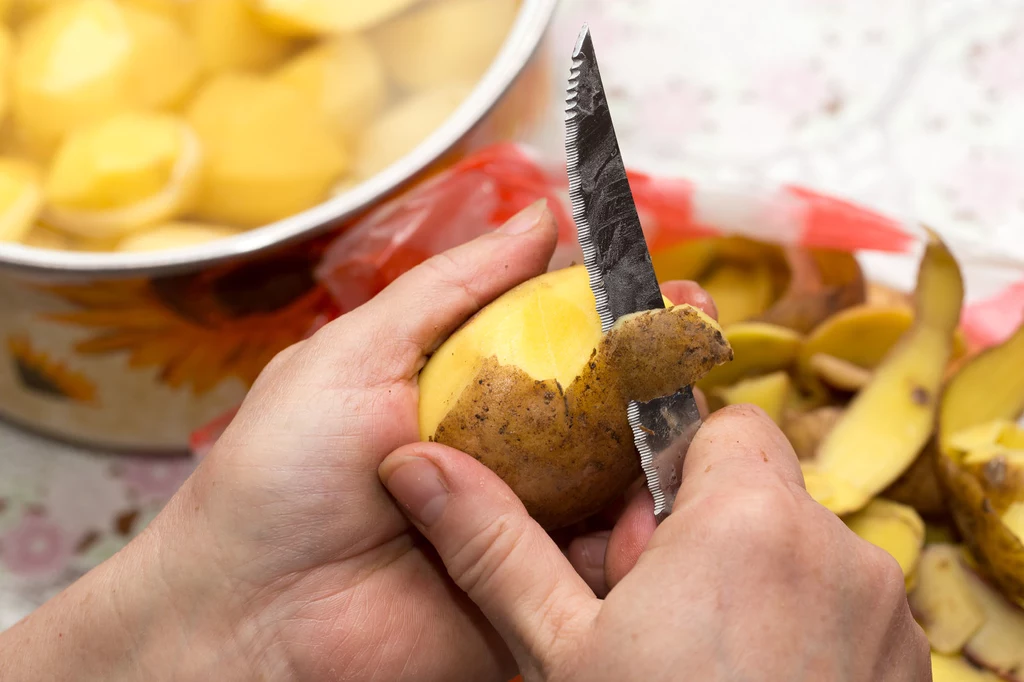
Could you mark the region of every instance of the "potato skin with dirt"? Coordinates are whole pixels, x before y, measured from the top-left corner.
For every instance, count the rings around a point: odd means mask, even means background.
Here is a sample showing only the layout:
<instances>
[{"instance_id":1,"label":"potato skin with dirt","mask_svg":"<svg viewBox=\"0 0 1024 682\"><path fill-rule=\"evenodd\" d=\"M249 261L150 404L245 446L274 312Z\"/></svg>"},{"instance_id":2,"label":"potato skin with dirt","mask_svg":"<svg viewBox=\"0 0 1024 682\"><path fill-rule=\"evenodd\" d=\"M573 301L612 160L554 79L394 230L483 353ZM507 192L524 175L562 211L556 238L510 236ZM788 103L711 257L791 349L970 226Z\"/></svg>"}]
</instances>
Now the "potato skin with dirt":
<instances>
[{"instance_id":1,"label":"potato skin with dirt","mask_svg":"<svg viewBox=\"0 0 1024 682\"><path fill-rule=\"evenodd\" d=\"M428 438L468 453L499 475L521 499L531 515L546 529L564 527L594 514L616 498L642 473L625 412L630 400L646 401L672 393L693 382L714 366L732 358L732 350L717 324L696 308L685 305L623 317L582 360L574 378L565 385L556 378L536 378L506 358L505 363L483 351L472 380L461 390ZM572 295L592 297L585 275L577 280L586 290ZM428 385L420 400L438 400ZM593 323L600 325L595 311Z\"/></svg>"}]
</instances>

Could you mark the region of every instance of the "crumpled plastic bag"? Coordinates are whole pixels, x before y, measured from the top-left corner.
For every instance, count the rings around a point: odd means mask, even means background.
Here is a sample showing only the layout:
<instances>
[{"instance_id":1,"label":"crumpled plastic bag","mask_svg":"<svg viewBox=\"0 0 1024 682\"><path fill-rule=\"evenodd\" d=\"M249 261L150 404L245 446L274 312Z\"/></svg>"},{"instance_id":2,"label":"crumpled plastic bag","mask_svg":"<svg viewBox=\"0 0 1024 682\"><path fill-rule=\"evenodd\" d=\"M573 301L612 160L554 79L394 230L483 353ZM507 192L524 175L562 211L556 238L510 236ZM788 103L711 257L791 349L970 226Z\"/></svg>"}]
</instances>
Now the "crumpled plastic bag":
<instances>
[{"instance_id":1,"label":"crumpled plastic bag","mask_svg":"<svg viewBox=\"0 0 1024 682\"><path fill-rule=\"evenodd\" d=\"M539 199L546 197L559 225L559 245L551 267L559 267L582 260L569 207L565 168L545 164L529 149L508 142L483 149L440 174L390 200L350 223L327 249L314 274L344 313L365 303L403 273L433 255L496 229L514 214ZM654 253L690 239L718 235L740 235L783 245L837 249L859 254L911 254L922 246L923 230L856 205L794 185L737 186L707 185L676 178L661 178L629 170L629 180L650 251ZM1018 281L984 300L968 300L960 321L973 351L1005 340L1024 317L1024 263ZM192 439L193 453L202 457L230 421L227 415L199 430ZM962 265L970 266L970 255L956 254Z\"/></svg>"}]
</instances>

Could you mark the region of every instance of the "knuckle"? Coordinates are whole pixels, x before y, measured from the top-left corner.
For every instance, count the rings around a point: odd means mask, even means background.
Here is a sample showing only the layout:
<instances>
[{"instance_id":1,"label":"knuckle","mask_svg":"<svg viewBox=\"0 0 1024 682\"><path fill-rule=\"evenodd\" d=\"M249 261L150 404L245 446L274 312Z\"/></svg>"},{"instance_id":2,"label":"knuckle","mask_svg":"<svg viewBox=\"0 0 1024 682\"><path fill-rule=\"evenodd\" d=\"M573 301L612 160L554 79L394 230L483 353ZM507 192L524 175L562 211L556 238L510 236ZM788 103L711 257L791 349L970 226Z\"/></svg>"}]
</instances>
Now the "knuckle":
<instances>
[{"instance_id":1,"label":"knuckle","mask_svg":"<svg viewBox=\"0 0 1024 682\"><path fill-rule=\"evenodd\" d=\"M863 588L875 597L888 603L897 603L906 601L906 593L905 580L902 569L896 559L886 551L866 541L861 541L860 559L861 569L860 573L863 577Z\"/></svg>"},{"instance_id":2,"label":"knuckle","mask_svg":"<svg viewBox=\"0 0 1024 682\"><path fill-rule=\"evenodd\" d=\"M780 554L788 554L794 542L800 538L801 516L793 500L773 489L765 488L741 491L732 491L726 496L711 498L707 501L711 532L716 539L770 557Z\"/></svg>"},{"instance_id":3,"label":"knuckle","mask_svg":"<svg viewBox=\"0 0 1024 682\"><path fill-rule=\"evenodd\" d=\"M454 580L472 599L475 595L488 593L495 577L516 552L523 536L518 532L516 520L511 512L505 512L496 516L475 533L452 554L448 564L449 572Z\"/></svg>"}]
</instances>

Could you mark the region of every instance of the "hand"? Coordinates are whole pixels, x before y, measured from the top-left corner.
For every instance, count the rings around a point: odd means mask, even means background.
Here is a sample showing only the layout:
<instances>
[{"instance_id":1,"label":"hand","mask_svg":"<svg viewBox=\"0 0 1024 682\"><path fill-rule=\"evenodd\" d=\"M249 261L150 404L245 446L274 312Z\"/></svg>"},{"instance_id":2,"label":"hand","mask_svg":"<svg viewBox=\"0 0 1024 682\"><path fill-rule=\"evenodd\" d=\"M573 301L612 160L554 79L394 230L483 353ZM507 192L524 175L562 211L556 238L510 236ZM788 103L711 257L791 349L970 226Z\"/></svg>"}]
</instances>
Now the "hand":
<instances>
[{"instance_id":1,"label":"hand","mask_svg":"<svg viewBox=\"0 0 1024 682\"><path fill-rule=\"evenodd\" d=\"M438 551L453 579L478 605L512 649L527 682L666 681L670 680L821 681L931 680L928 643L909 612L901 569L890 555L857 537L806 492L796 456L780 430L759 409L742 406L722 409L709 418L696 435L686 459L682 486L672 514L654 531L631 571L618 582L601 602L500 479L469 456L433 442L401 447L380 466L381 479Z\"/></svg>"},{"instance_id":2,"label":"hand","mask_svg":"<svg viewBox=\"0 0 1024 682\"><path fill-rule=\"evenodd\" d=\"M376 298L280 354L261 375L227 431L159 517L122 552L0 639L0 666L11 661L27 662L32 674L10 671L10 679L219 679L325 680L508 681L516 672L511 653L475 605L453 584L432 550L395 505L378 478L377 468L390 451L417 440L417 375L428 354L476 310L515 285L544 271L556 243L556 226L541 204L514 217L504 229L434 258L398 279ZM678 302L690 302L714 312L706 295L691 283L673 283L665 291ZM31 668L29 640L60 670ZM55 660L46 649L60 646L65 654Z\"/></svg>"}]
</instances>

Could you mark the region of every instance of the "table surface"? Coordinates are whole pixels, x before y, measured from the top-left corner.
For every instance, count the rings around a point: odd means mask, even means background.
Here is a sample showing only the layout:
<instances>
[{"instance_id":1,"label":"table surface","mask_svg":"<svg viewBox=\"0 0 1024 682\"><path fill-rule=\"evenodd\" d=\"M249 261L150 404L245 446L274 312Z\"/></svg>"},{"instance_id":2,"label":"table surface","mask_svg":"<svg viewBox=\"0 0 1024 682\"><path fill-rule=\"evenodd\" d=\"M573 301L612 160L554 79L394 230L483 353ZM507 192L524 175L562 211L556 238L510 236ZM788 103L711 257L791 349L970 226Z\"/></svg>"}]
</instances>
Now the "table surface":
<instances>
[{"instance_id":1,"label":"table surface","mask_svg":"<svg viewBox=\"0 0 1024 682\"><path fill-rule=\"evenodd\" d=\"M622 150L628 165L652 172L734 181L795 182L843 196L897 216L925 221L965 249L983 250L1024 265L1024 66L1024 2L988 0L687 0L563 0L552 32L555 74L566 70L568 53L583 20L591 25L611 99ZM192 461L112 457L55 443L0 423L0 629L8 627L84 572L118 550L152 518L193 469ZM1021 269L986 267L988 287L1021 276ZM556 133L546 143L561 145Z\"/></svg>"}]
</instances>

